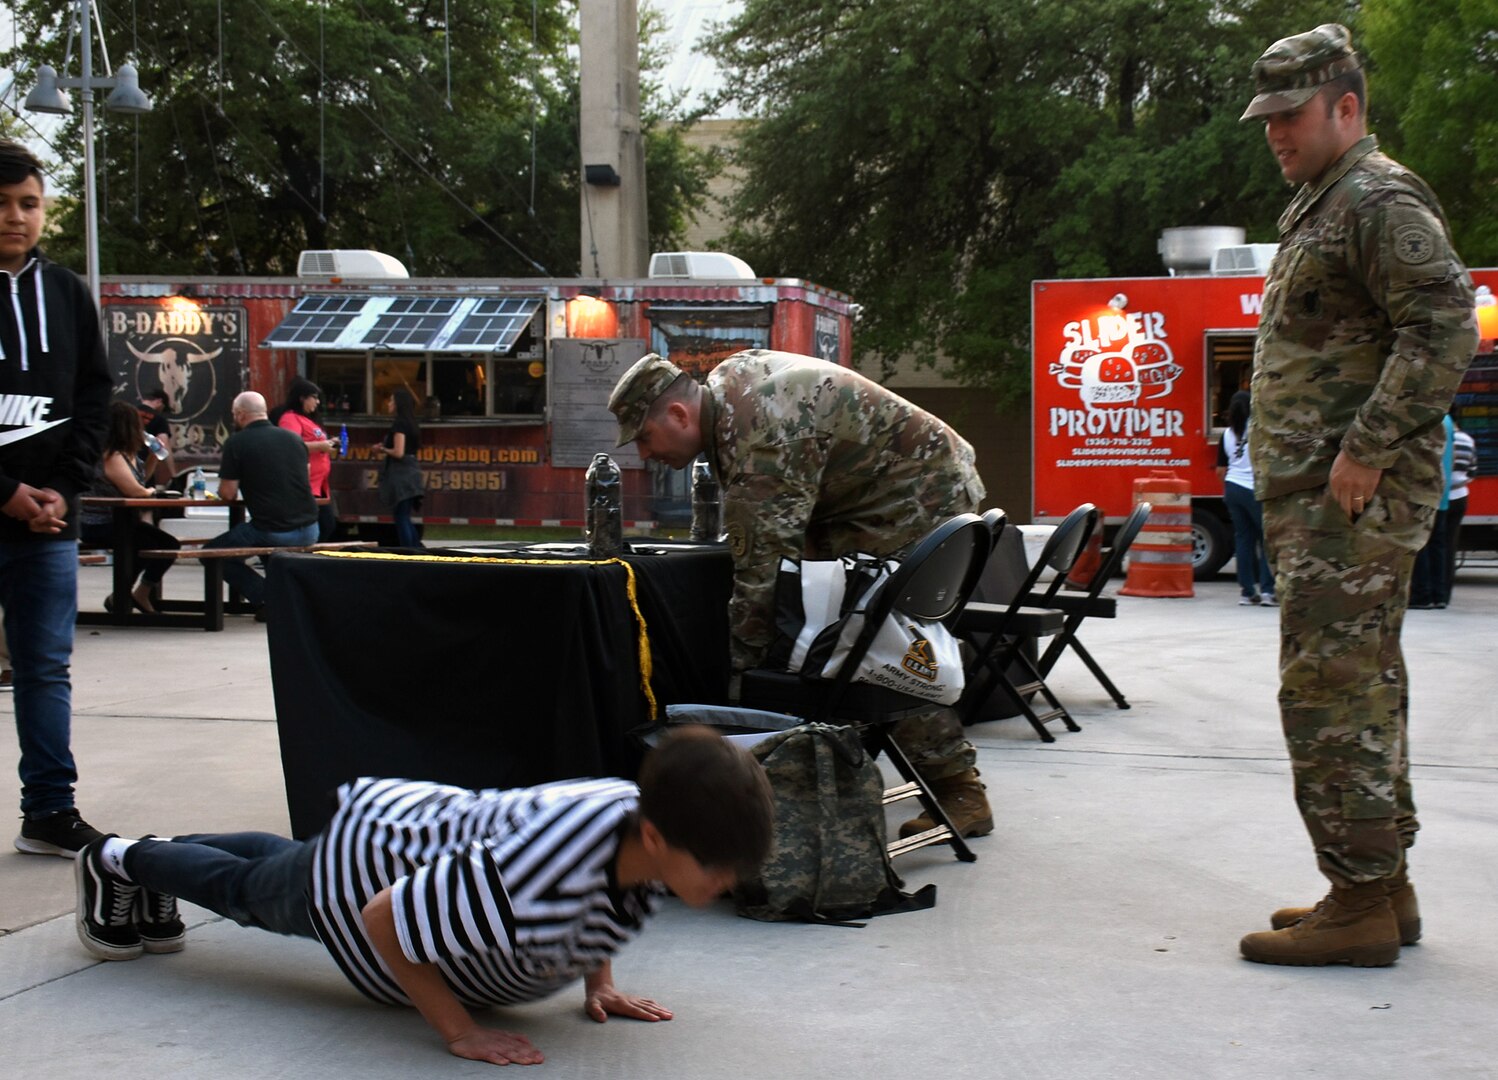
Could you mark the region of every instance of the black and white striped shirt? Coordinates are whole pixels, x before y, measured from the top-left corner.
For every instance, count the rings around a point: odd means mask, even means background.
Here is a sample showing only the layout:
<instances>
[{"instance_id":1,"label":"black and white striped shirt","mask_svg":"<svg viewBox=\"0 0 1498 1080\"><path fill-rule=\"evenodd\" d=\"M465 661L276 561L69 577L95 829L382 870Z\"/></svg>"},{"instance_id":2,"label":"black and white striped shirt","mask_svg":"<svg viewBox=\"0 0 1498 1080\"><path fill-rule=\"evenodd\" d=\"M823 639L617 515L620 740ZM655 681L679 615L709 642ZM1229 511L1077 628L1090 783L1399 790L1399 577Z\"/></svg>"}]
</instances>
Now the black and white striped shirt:
<instances>
[{"instance_id":1,"label":"black and white striped shirt","mask_svg":"<svg viewBox=\"0 0 1498 1080\"><path fill-rule=\"evenodd\" d=\"M395 925L402 953L414 963L434 962L455 994L468 1005L514 1004L543 998L600 966L638 933L659 902L661 887L620 889L615 880L615 856L639 797L636 785L617 779L564 781L526 789L474 791L427 782L364 778L339 788L339 808L319 841L311 881L311 911L319 936L347 977L366 995L385 1003L411 1003L379 957L363 925L361 910L379 891L391 885Z\"/></svg>"}]
</instances>

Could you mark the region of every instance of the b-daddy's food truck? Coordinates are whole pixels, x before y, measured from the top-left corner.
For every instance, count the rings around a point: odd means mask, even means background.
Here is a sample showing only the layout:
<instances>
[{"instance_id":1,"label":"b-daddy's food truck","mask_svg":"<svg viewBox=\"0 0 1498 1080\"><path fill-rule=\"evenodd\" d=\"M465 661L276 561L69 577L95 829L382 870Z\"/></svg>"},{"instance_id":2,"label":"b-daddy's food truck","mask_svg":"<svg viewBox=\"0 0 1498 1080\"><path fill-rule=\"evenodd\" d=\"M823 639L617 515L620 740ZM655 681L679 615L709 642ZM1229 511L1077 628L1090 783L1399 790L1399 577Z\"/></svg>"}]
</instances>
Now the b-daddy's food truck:
<instances>
[{"instance_id":1,"label":"b-daddy's food truck","mask_svg":"<svg viewBox=\"0 0 1498 1080\"><path fill-rule=\"evenodd\" d=\"M230 403L245 388L262 392L272 406L283 401L292 379L302 375L322 387L321 424L333 439L348 430L348 456L334 461L331 482L339 519L349 526L390 521L376 494L381 461L372 452L391 422L385 410L396 388L413 392L422 426L420 459L427 489L421 517L426 523L582 525L584 473L595 452L609 452L624 471L624 519L644 528L690 515L685 473L643 467L632 446L614 449L617 428L605 404L617 377L647 351L660 353L690 372L704 373L730 353L753 347L784 349L849 364L854 305L848 296L796 279L695 277L693 258L662 264L679 275L630 281L502 279L454 280L377 277L387 258L372 252L304 252L323 259L323 273L290 278L106 278L101 303L117 396L135 402L148 390L166 390L178 469L214 465L231 430Z\"/></svg>"},{"instance_id":2,"label":"b-daddy's food truck","mask_svg":"<svg viewBox=\"0 0 1498 1080\"><path fill-rule=\"evenodd\" d=\"M1033 343L1033 515L1036 522L1056 522L1083 500L1097 504L1110 524L1117 524L1131 510L1134 482L1164 469L1189 482L1192 496L1193 562L1198 577L1215 573L1232 555L1232 531L1214 466L1231 396L1248 383L1264 283L1263 272L1187 276L1035 281L1032 285ZM1482 476L1472 485L1463 532L1466 546L1492 550L1498 525L1498 354L1490 338L1484 340L1456 398L1463 428L1475 437ZM1473 270L1473 280L1498 292L1498 269ZM1264 267L1268 252L1248 252Z\"/></svg>"}]
</instances>

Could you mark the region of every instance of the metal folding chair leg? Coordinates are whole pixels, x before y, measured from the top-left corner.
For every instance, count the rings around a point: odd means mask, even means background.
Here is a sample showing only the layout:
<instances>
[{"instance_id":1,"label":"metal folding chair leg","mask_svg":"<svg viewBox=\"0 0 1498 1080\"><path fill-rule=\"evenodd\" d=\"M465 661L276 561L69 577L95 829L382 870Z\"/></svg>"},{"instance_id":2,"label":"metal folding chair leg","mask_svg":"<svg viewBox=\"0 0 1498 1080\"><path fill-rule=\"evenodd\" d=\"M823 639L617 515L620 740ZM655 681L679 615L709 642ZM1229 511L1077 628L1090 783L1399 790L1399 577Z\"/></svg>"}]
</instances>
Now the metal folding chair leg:
<instances>
[{"instance_id":1,"label":"metal folding chair leg","mask_svg":"<svg viewBox=\"0 0 1498 1080\"><path fill-rule=\"evenodd\" d=\"M1074 627L1069 626L1063 633L1055 637L1036 665L1042 677L1048 676L1067 646L1071 648L1113 700L1120 710L1132 708L1124 696L1081 642L1074 636Z\"/></svg>"},{"instance_id":2,"label":"metal folding chair leg","mask_svg":"<svg viewBox=\"0 0 1498 1080\"><path fill-rule=\"evenodd\" d=\"M1109 695L1120 710L1130 709L1131 705L1086 648L1080 641L1073 639L1071 643L1072 649L1087 667Z\"/></svg>"},{"instance_id":3,"label":"metal folding chair leg","mask_svg":"<svg viewBox=\"0 0 1498 1080\"><path fill-rule=\"evenodd\" d=\"M1047 684L1037 665L1028 658L1021 649L1006 645L986 658L985 663L989 676L985 695L1001 685L1005 687L1042 741L1051 742L1056 741L1045 725L1054 719L1061 719L1069 731L1081 731L1080 727ZM1011 663L1019 665L1028 680L1022 683L1015 683L1008 678L1007 669ZM1037 712L1031 705L1028 699L1031 694L1040 694L1049 706L1044 712Z\"/></svg>"},{"instance_id":4,"label":"metal folding chair leg","mask_svg":"<svg viewBox=\"0 0 1498 1080\"><path fill-rule=\"evenodd\" d=\"M903 752L894 741L887 726L878 725L874 732L875 747L884 752L893 766L906 783L885 790L882 804L887 805L915 797L936 824L935 828L908 837L896 839L888 845L888 853L892 858L934 843L949 843L959 861L974 862L977 857L953 827L950 819L923 778L918 774Z\"/></svg>"}]
</instances>

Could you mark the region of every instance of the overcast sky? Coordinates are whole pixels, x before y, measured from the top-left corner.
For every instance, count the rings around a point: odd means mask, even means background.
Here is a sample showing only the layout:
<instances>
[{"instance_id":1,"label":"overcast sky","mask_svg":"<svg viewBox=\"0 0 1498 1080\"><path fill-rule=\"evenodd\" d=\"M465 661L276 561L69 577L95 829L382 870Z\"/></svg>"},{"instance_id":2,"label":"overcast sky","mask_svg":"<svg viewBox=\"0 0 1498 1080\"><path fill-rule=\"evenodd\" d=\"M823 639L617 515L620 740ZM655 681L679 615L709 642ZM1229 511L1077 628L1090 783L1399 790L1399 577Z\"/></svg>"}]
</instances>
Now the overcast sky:
<instances>
[{"instance_id":1,"label":"overcast sky","mask_svg":"<svg viewBox=\"0 0 1498 1080\"><path fill-rule=\"evenodd\" d=\"M668 36L673 57L665 72L666 86L673 88L684 88L690 91L688 105L699 104L704 93L716 88L719 82L719 72L712 60L701 53L696 46L711 22L727 20L741 8L740 0L641 0L649 3L665 15L669 26Z\"/></svg>"}]
</instances>

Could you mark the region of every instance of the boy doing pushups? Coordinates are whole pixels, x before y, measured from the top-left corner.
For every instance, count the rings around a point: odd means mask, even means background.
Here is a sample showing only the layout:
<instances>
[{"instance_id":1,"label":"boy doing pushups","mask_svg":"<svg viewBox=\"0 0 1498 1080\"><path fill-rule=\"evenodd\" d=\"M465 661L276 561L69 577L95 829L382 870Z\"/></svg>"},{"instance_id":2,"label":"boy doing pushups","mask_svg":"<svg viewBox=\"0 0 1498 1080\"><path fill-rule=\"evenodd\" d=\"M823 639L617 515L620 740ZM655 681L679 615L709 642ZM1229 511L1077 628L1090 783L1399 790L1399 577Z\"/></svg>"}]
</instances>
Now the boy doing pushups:
<instances>
[{"instance_id":1,"label":"boy doing pushups","mask_svg":"<svg viewBox=\"0 0 1498 1080\"><path fill-rule=\"evenodd\" d=\"M186 932L175 907L179 896L244 925L321 940L351 983L377 1002L414 1005L456 1056L500 1064L540 1064L542 1053L525 1036L478 1025L469 1009L536 1001L582 978L587 1016L602 1023L611 1014L649 1021L671 1020L673 1013L652 1000L623 993L612 983L611 956L638 934L668 888L690 906L704 907L761 863L771 847L773 812L769 784L754 758L704 727L675 730L645 759L637 785L621 780L568 780L517 790L468 790L429 782L364 778L340 787L337 812L321 835L306 843L260 833L179 836L172 840L104 838L86 847L77 862L77 934L91 955L118 960L184 948Z\"/></svg>"}]
</instances>

